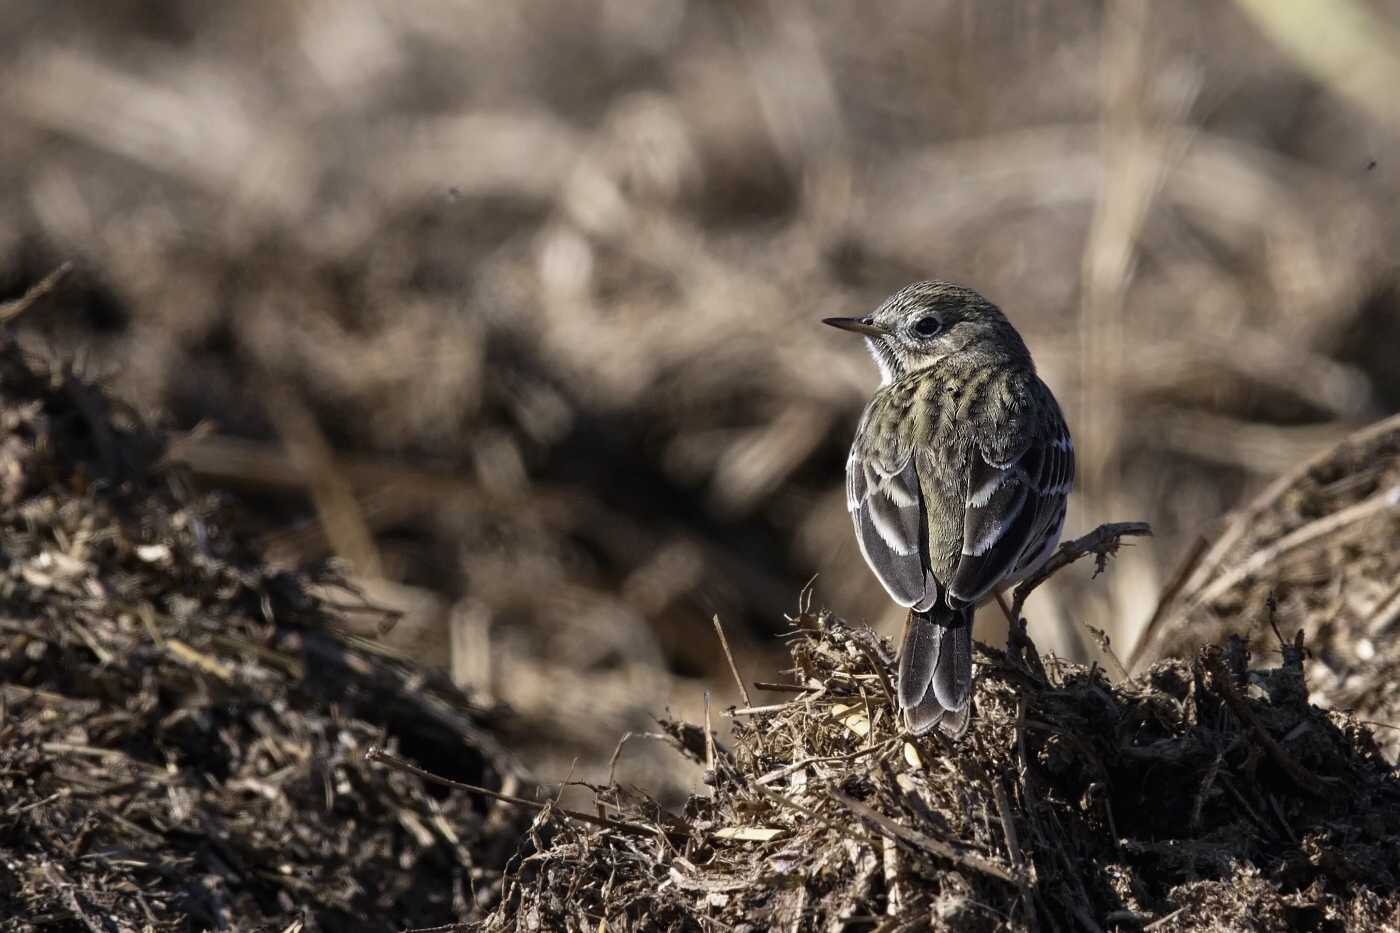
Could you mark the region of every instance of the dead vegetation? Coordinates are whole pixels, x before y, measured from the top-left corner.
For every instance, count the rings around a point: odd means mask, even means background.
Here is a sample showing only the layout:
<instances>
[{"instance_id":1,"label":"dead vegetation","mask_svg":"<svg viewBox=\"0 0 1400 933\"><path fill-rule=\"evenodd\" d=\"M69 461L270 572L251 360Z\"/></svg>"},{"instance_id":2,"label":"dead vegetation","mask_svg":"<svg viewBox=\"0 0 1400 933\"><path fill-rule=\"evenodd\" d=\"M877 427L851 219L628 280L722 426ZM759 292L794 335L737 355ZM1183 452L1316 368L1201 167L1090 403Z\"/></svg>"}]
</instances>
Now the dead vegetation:
<instances>
[{"instance_id":1,"label":"dead vegetation","mask_svg":"<svg viewBox=\"0 0 1400 933\"><path fill-rule=\"evenodd\" d=\"M348 626L348 616L389 621L333 577L271 571L244 551L239 511L227 496L191 494L168 445L72 366L26 354L10 339L0 340L0 538L6 611L0 621L0 894L7 929L397 929L445 924L488 930L1318 930L1386 930L1400 922L1400 782L1365 721L1311 704L1304 663L1309 642L1275 641L1280 667L1251 671L1242 637L1156 662L1131 680L1020 648L1006 654L980 649L974 727L960 744L901 735L891 703L889 640L823 612L803 612L788 629L791 675L753 685L782 700L727 709L734 736L668 719L660 725L676 759L702 769L709 789L670 811L626 780L589 785L594 811L567 810L526 780L505 742L510 723ZM1278 485L1303 484L1314 498L1280 495L1260 501L1313 501L1349 517L1389 486L1392 424L1358 435ZM1145 525L1106 526L1064 547L1046 573L1091 553L1103 564L1125 534L1144 535ZM416 773L364 761L379 744L410 764L476 787L437 792ZM1393 527L1384 522L1346 539L1359 566L1374 569ZM1355 584L1330 557L1334 539L1305 530L1296 551L1316 550L1343 593ZM1381 691L1366 714L1388 730L1398 725L1392 692ZM1308 638L1322 639L1328 616L1305 602ZM1290 549L1245 536L1248 552L1276 556ZM1319 506L1305 511L1326 530L1345 526ZM1258 508L1230 527L1264 527ZM1288 567L1243 556L1243 566Z\"/></svg>"},{"instance_id":2,"label":"dead vegetation","mask_svg":"<svg viewBox=\"0 0 1400 933\"><path fill-rule=\"evenodd\" d=\"M319 0L137 4L11 0L0 5L0 290L14 295L65 259L76 264L65 306L21 321L24 341L86 354L141 411L168 413L178 429L217 425L176 452L206 486L240 492L265 535L257 545L279 567L338 555L372 596L406 612L392 644L443 668L484 704L506 702L519 712L521 753L545 774L601 777L616 734L646 727L658 705L698 716L698 696L726 675L708 620L721 612L743 665L771 668L773 624L815 575L818 599L890 632L901 622L857 554L841 496L840 464L875 371L858 349L815 325L823 315L854 313L926 274L966 281L1006 306L1067 410L1085 466L1070 528L1144 517L1158 532L1093 589L1067 577L1041 592L1040 644L1084 660L1095 655L1072 620L1084 617L1127 648L1154 605L1163 573L1200 528L1289 466L1397 403L1393 330L1400 172L1392 162L1395 98L1339 73L1388 74L1394 2L1352 0L1316 29L1258 2L891 2L760 0ZM632 777L686 787L658 758Z\"/></svg>"},{"instance_id":3,"label":"dead vegetation","mask_svg":"<svg viewBox=\"0 0 1400 933\"><path fill-rule=\"evenodd\" d=\"M1288 470L1246 507L1225 518L1214 543L1200 546L1178 572L1177 584L1165 595L1138 654L1140 665L1189 652L1202 642L1221 642L1231 635L1247 639L1254 653L1273 658L1281 631L1289 637L1300 630L1308 648L1309 682L1314 703L1353 710L1357 716L1383 724L1377 738L1393 762L1400 751L1400 588L1400 419L1390 418L1366 429Z\"/></svg>"},{"instance_id":4,"label":"dead vegetation","mask_svg":"<svg viewBox=\"0 0 1400 933\"><path fill-rule=\"evenodd\" d=\"M1397 211L1395 0L990 3L840 0L304 0L237 3L0 2L0 295L14 297L66 260L74 273L14 327L36 368L7 343L4 465L5 601L1 891L47 925L132 927L285 925L302 905L325 928L483 919L502 925L721 927L751 907L755 926L809 911L871 927L1084 926L1071 896L1101 929L1369 929L1394 910L1394 882L1369 858L1392 817L1356 815L1385 772L1348 707L1392 756L1397 745L1395 442L1388 426L1314 461L1317 452L1399 404ZM1093 584L1063 573L1026 608L1039 644L1104 670L1050 662L1047 681L985 655L981 721L965 755L914 743L923 770L909 766L891 729L870 635L830 623L791 636L812 665L782 689L756 692L747 732L713 763L720 782L676 821L624 788L637 785L678 806L691 795L696 766L655 742L615 744L661 711L698 721L705 689L730 695L730 665L710 625L719 612L744 679L776 680L778 623L814 574L817 601L891 632L901 621L858 555L843 502L840 466L874 370L856 348L815 326L928 274L968 282L1006 306L1067 410L1084 463L1070 528L1141 516L1156 530ZM489 788L570 774L598 785L636 832L582 829L554 809L536 821L496 903L520 814L355 763L365 746L397 740L401 757ZM1342 712L1306 711L1292 666L1253 675L1232 703L1198 647L1242 631L1265 667L1301 627L1308 695ZM1169 587L1131 681L1120 682L1095 630L1131 652L1174 560L1205 525L1306 459L1226 527L1222 543ZM337 557L367 601L288 568ZM71 369L101 379L163 431L150 432ZM1317 804L1298 774L1359 782ZM403 613L386 634L381 604Z\"/></svg>"},{"instance_id":5,"label":"dead vegetation","mask_svg":"<svg viewBox=\"0 0 1400 933\"><path fill-rule=\"evenodd\" d=\"M281 929L304 913L322 930L397 930L479 917L498 897L500 872L525 826L518 812L460 794L431 793L419 779L362 765L364 749L384 740L448 774L512 792L528 791L514 757L489 731L491 718L442 681L347 633L342 609L310 596L311 577L270 570L252 561L238 531L239 515L225 495L191 495L179 470L157 460L165 445L128 410L66 364L27 356L0 330L0 745L0 927L7 931ZM374 611L328 576L319 582L360 613Z\"/></svg>"},{"instance_id":6,"label":"dead vegetation","mask_svg":"<svg viewBox=\"0 0 1400 933\"><path fill-rule=\"evenodd\" d=\"M707 745L695 728L665 722L678 750L705 764L712 792L692 798L679 821L614 785L597 796L627 831L553 825L512 872L487 929L619 928L694 930L1383 930L1400 922L1400 783L1366 723L1310 704L1302 642L1275 642L1282 666L1251 671L1243 638L1193 649L1186 660L1160 660L1138 676L1115 683L1101 670L1028 655L981 653L976 717L970 735L954 749L938 736L914 739L901 734L890 691L890 642L821 612L793 619L791 699L772 706L735 710L733 749ZM1349 463L1365 477L1374 470L1378 430L1371 430L1317 461ZM1098 534L1066 545L1067 552L1106 551L1112 535ZM1216 551L1231 551L1228 531Z\"/></svg>"},{"instance_id":7,"label":"dead vegetation","mask_svg":"<svg viewBox=\"0 0 1400 933\"><path fill-rule=\"evenodd\" d=\"M500 905L483 927L488 930L876 930L882 931L1109 930L1383 930L1400 921L1400 781L1356 718L1309 705L1300 654L1290 654L1280 669L1247 671L1214 645L1188 659L1159 662L1142 675L1115 685L1098 669L1048 660L1045 680L1002 655L981 651L974 726L955 749L938 738L901 735L889 688L890 642L824 613L805 613L789 636L793 665L788 701L759 709L734 710L734 745L707 749L700 729L663 722L679 751L706 765L710 787L675 817L616 785L598 792L599 807L625 826L608 830L545 817L535 824L524 857L509 871Z\"/></svg>"}]
</instances>

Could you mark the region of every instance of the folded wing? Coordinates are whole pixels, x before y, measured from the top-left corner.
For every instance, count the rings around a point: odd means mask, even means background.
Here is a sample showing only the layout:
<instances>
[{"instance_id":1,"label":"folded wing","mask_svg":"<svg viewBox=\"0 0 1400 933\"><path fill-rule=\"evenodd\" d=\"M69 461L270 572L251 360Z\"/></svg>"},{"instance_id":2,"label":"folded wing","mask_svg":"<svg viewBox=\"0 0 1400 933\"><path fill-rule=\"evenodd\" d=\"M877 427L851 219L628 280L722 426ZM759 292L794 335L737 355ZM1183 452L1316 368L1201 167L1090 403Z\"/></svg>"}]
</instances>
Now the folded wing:
<instances>
[{"instance_id":1,"label":"folded wing","mask_svg":"<svg viewBox=\"0 0 1400 933\"><path fill-rule=\"evenodd\" d=\"M847 500L857 532L857 538L867 562L895 601L918 610L926 610L938 600L938 583L928 569L926 534L922 496L914 457L910 455L900 467L891 470L854 448L847 469Z\"/></svg>"},{"instance_id":2,"label":"folded wing","mask_svg":"<svg viewBox=\"0 0 1400 933\"><path fill-rule=\"evenodd\" d=\"M1073 446L1067 431L1061 424L1058 432L1049 438L1031 441L1006 462L994 462L981 447L973 450L964 520L963 550L958 565L947 585L950 597L972 605L1040 553L1062 516L1063 503L1072 486L1074 473Z\"/></svg>"}]
</instances>

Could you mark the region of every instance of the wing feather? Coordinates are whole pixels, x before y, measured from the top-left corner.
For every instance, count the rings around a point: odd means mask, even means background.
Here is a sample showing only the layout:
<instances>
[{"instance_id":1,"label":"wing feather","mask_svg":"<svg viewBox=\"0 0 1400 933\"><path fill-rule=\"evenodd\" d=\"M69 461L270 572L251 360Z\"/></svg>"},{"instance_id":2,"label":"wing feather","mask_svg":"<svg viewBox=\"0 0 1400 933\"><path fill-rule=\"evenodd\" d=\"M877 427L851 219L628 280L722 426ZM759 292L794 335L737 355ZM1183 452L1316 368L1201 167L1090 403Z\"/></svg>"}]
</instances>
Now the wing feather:
<instances>
[{"instance_id":1,"label":"wing feather","mask_svg":"<svg viewBox=\"0 0 1400 933\"><path fill-rule=\"evenodd\" d=\"M923 504L914 456L908 457L900 467L892 471L885 469L874 458L866 456L858 449L853 449L848 464L848 504L857 532L857 538L867 562L895 601L904 606L926 609L937 600L938 584L927 568Z\"/></svg>"},{"instance_id":2,"label":"wing feather","mask_svg":"<svg viewBox=\"0 0 1400 933\"><path fill-rule=\"evenodd\" d=\"M1005 463L994 462L983 448L975 448L970 466L962 554L947 587L950 597L973 605L995 587L1044 552L1049 535L1056 533L1063 514L1063 502L1073 483L1074 468L1073 447L1062 421L1050 437L1031 442Z\"/></svg>"}]
</instances>

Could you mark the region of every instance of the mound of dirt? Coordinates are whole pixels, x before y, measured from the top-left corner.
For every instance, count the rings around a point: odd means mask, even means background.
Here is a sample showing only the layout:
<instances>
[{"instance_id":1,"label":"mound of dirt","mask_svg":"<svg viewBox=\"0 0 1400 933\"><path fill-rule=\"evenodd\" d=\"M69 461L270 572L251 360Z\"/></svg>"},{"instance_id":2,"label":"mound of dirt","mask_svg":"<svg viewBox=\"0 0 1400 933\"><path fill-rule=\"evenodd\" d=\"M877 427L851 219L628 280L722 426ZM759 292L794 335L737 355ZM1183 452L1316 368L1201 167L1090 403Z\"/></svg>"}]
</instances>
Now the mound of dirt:
<instances>
[{"instance_id":1,"label":"mound of dirt","mask_svg":"<svg viewBox=\"0 0 1400 933\"><path fill-rule=\"evenodd\" d=\"M307 577L269 572L249 560L235 533L232 504L216 496L194 498L158 458L163 445L138 419L67 365L28 356L0 329L0 816L0 927L9 931L283 929L303 918L319 930L388 930L472 920L491 908L524 826L516 811L426 786L416 777L363 764L363 750L377 742L463 781L518 792L522 784L511 755L483 728L487 711L470 708L456 691L365 643L341 636L340 609L309 597ZM348 591L343 606L367 611Z\"/></svg>"},{"instance_id":2,"label":"mound of dirt","mask_svg":"<svg viewBox=\"0 0 1400 933\"><path fill-rule=\"evenodd\" d=\"M972 731L954 747L937 736L904 736L891 702L889 642L824 613L794 620L792 698L778 706L735 712L734 748L707 748L703 729L666 723L678 748L712 767L712 793L693 798L677 818L614 786L598 794L619 825L604 828L551 820L536 825L531 851L512 870L486 929L807 930L1378 930L1400 922L1400 787L1365 727L1346 714L1309 705L1299 655L1290 649L1279 669L1246 671L1242 652L1209 645L1190 660L1162 661L1138 677L1114 684L1099 669L1049 662L1044 679L1025 665L981 649Z\"/></svg>"}]
</instances>

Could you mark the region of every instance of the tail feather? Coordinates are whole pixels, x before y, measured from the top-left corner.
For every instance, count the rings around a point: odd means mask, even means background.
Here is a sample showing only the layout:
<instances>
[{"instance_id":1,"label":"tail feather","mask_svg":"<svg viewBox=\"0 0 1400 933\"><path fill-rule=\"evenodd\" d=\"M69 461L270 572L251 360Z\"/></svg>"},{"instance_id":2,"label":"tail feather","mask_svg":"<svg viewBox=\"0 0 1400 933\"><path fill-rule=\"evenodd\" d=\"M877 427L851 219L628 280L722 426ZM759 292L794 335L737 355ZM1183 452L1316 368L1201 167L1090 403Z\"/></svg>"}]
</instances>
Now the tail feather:
<instances>
[{"instance_id":1,"label":"tail feather","mask_svg":"<svg viewBox=\"0 0 1400 933\"><path fill-rule=\"evenodd\" d=\"M972 684L972 608L952 609L941 602L926 611L912 611L906 626L900 657L898 690L899 702L908 730L921 735L937 724L951 738L959 738L969 725Z\"/></svg>"}]
</instances>

